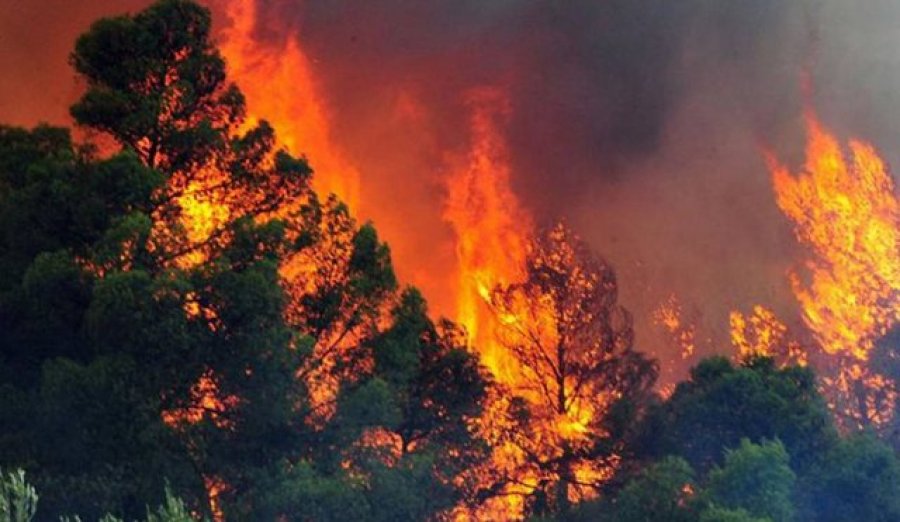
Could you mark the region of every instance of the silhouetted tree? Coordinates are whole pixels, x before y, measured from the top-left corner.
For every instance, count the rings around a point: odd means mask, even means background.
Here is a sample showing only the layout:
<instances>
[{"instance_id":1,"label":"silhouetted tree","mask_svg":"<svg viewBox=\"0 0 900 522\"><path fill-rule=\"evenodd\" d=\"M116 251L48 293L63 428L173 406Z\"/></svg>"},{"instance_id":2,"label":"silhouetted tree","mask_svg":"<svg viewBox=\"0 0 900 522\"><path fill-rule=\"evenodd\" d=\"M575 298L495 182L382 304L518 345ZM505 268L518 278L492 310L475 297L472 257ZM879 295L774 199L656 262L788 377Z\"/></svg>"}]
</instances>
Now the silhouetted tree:
<instances>
[{"instance_id":1,"label":"silhouetted tree","mask_svg":"<svg viewBox=\"0 0 900 522\"><path fill-rule=\"evenodd\" d=\"M312 171L306 161L277 149L273 130L264 122L247 129L243 96L225 77L225 63L210 41L210 11L188 0L161 0L140 13L99 20L78 41L70 60L88 87L71 111L76 123L109 136L122 149L103 160L92 147L73 145L66 130L41 127L33 131L0 128L0 372L0 422L0 463L28 466L44 496L39 517L71 512L95 519L107 512L130 519L143 513L145 505L162 499L167 478L194 510L206 510L204 489L216 492L218 505L229 515L253 518L276 503L270 492L291 492L300 469L307 469L324 484L352 484L356 479L319 461L332 445L327 427L343 387L361 387L370 382L389 383L390 399L405 415L392 428L406 438L411 457L401 466L372 469L372 476L386 478L367 485L365 500L374 490L426 500L425 513L457 495L442 479L448 474L432 460L447 457L436 449L461 434L463 419L477 414L481 379L474 360L428 321L417 343L403 345L423 359L408 382L394 382L372 373L373 348L424 317L424 303L405 296L412 318L400 320L390 334L382 321L397 295L389 251L370 224L360 226L336 197L321 199L309 188ZM428 482L451 492L439 497L413 493ZM459 382L430 383L432 377L459 377Z\"/></svg>"},{"instance_id":2,"label":"silhouetted tree","mask_svg":"<svg viewBox=\"0 0 900 522\"><path fill-rule=\"evenodd\" d=\"M101 19L77 40L70 62L87 82L87 90L70 111L78 124L107 134L129 151L133 151L145 166L165 176L165 186L156 191L146 211L155 221L153 240L154 258L159 262L170 262L196 250L207 254L229 234L229 223L244 215L261 216L308 194L311 171L306 162L274 149L274 130L264 121L240 135L238 131L245 119L245 100L236 86L227 81L224 60L210 42L210 12L205 8L189 0L160 0L138 14ZM192 203L220 207L224 213L215 218L205 215L201 234L182 233Z\"/></svg>"}]
</instances>

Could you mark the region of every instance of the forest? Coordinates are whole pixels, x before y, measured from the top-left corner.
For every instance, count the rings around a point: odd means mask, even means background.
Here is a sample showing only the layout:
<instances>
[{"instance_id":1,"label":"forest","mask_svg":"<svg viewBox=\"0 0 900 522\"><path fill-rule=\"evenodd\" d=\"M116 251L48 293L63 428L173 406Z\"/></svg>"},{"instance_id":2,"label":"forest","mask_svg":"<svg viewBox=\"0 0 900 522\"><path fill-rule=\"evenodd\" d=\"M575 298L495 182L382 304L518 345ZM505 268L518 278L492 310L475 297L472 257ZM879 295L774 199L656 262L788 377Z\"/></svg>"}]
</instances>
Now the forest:
<instances>
[{"instance_id":1,"label":"forest","mask_svg":"<svg viewBox=\"0 0 900 522\"><path fill-rule=\"evenodd\" d=\"M0 125L0 522L59 520L177 522L200 520L326 521L483 520L674 522L900 521L900 396L900 328L885 328L859 358L781 341L728 356L704 357L675 386L660 387L661 362L636 347L633 316L620 302L617 272L562 219L543 225L522 240L516 280L491 280L477 295L493 333L490 351L476 344L485 339L457 321L434 316L423 292L402 282L395 272L391 250L371 222L360 222L347 202L313 187L315 156L291 155L279 142L279 128L252 117L212 36L212 12L191 0L160 0L141 12L98 20L76 40L69 61L85 88L70 111L75 127Z\"/></svg>"}]
</instances>

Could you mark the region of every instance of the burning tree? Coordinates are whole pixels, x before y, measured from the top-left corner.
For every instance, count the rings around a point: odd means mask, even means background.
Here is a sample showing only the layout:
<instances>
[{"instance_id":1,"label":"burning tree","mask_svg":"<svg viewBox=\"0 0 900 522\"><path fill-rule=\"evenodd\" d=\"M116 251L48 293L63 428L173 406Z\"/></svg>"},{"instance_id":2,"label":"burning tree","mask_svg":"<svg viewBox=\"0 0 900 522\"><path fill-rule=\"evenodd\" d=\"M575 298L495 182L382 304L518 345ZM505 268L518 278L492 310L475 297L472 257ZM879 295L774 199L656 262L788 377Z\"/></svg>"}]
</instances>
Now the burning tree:
<instances>
[{"instance_id":1,"label":"burning tree","mask_svg":"<svg viewBox=\"0 0 900 522\"><path fill-rule=\"evenodd\" d=\"M532 489L531 510L537 512L550 510L565 511L571 501L596 494L597 489L616 467L627 434L626 419L634 415L643 399L647 397L658 373L655 363L633 348L633 331L630 313L617 303L617 283L612 267L596 256L562 223L540 233L531 243L526 260L524 281L496 287L491 294L490 303L498 318L500 343L518 363L514 382L511 386L513 420L502 439L514 448L514 461L503 480L511 484L526 484Z\"/></svg>"},{"instance_id":2,"label":"burning tree","mask_svg":"<svg viewBox=\"0 0 900 522\"><path fill-rule=\"evenodd\" d=\"M423 299L413 292L398 296L390 252L371 225L360 225L336 195L320 199L311 186L312 170L306 160L282 150L269 124L247 117L243 95L227 79L225 61L210 41L210 11L188 0L160 0L141 13L100 20L78 40L71 61L86 83L86 93L71 110L77 123L108 138L111 159L98 159L94 150L74 146L65 130L42 128L34 132L0 127L0 261L6 270L0 288L0 359L20 371L22 388L46 387L39 433L64 434L65 443L43 441L36 457L17 447L2 451L32 462L65 462L57 474L69 480L66 487L48 487L50 514L72 506L66 497L93 498L82 491L98 479L116 485L102 501L133 517L145 507L132 502L135 487L149 500L165 477L183 492L192 509L220 517L256 518L268 508L281 517L285 501L319 492L318 481L363 497L355 506L385 513L385 503L368 500L389 486L410 485L403 495L428 499L417 512L445 509L461 487L433 458L463 466L460 455L479 453L469 444L468 419L479 414L484 384L476 359L463 349L455 327L430 323ZM404 460L374 467L379 474L366 481L340 457L361 445L377 443L365 437L378 429L401 437ZM400 416L357 418L354 426L329 426L353 416L352 401L338 401L374 381L358 399L366 408L377 402ZM441 489L442 499L412 493L427 484ZM96 440L118 441L114 452L97 447ZM334 445L336 431L350 448ZM40 170L41 176L22 176L28 169ZM120 422L107 422L113 408ZM457 451L444 451L453 440Z\"/></svg>"},{"instance_id":3,"label":"burning tree","mask_svg":"<svg viewBox=\"0 0 900 522\"><path fill-rule=\"evenodd\" d=\"M0 302L0 343L11 361L28 370L22 386L52 382L52 409L43 413L49 426L67 427L73 433L102 433L99 439L135 441L110 455L98 455L85 437L65 437L71 445L47 444L48 449L85 458L64 470L75 484L90 484L83 476L97 469L114 484L127 484L114 477L129 476L149 491L165 477L192 495L187 499L197 510L204 490L214 516L256 510L261 494L261 480L278 461L296 462L310 453L311 427L304 423L314 402L300 373L329 358L316 347L374 324L379 305L394 288L389 253L371 227L359 227L335 197L321 204L310 186L312 171L306 161L277 148L274 131L268 124L247 122L243 95L227 80L225 61L210 41L210 11L187 0L163 0L136 14L100 20L78 40L70 61L86 82L86 92L71 110L76 122L105 136L123 149L106 161L73 145L65 132L47 129L33 134L0 128L0 150L7 159L0 167L4 195L0 229L18 230L15 244L27 243L26 233L48 238L24 254L13 244L0 246L0 257L15 254L21 264L0 290L19 287L29 272L34 313L14 314L16 303ZM47 352L30 357L28 337L41 316L54 317L65 308L65 331L48 330ZM69 417L108 396L121 398L122 424L104 425L102 416L80 415L76 424ZM43 357L70 357L43 376L39 371ZM48 175L26 179L17 173L46 162ZM166 461L147 465L138 454L154 454L166 447ZM40 209L50 227L16 227L16 221L36 222ZM78 401L72 390L87 387L99 399ZM115 490L110 505L121 503L126 494ZM53 286L72 288L64 295ZM72 339L60 346L56 338Z\"/></svg>"},{"instance_id":4,"label":"burning tree","mask_svg":"<svg viewBox=\"0 0 900 522\"><path fill-rule=\"evenodd\" d=\"M793 224L796 237L810 252L807 282L796 273L790 274L793 291L802 308L803 320L815 336L824 353L833 361L833 374L823 378L831 393L832 406L849 426L884 425L889 420L893 391L888 380L872 371L868 362L874 343L900 320L900 207L893 178L877 151L869 144L852 140L847 151L810 112L807 116L808 138L804 170L796 175L772 157L768 158L778 205Z\"/></svg>"}]
</instances>

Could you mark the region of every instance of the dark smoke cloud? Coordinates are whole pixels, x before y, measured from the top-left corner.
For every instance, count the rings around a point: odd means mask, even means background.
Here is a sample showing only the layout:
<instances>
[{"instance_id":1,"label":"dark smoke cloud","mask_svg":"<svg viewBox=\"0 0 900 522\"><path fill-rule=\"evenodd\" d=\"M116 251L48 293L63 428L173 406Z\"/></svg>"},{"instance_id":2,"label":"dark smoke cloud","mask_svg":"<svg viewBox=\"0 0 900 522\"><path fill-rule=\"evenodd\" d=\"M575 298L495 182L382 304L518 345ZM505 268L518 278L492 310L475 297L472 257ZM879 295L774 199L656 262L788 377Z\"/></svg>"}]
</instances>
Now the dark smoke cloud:
<instances>
[{"instance_id":1,"label":"dark smoke cloud","mask_svg":"<svg viewBox=\"0 0 900 522\"><path fill-rule=\"evenodd\" d=\"M753 0L611 0L603 1L469 0L437 1L391 0L257 0L260 16L258 38L277 44L296 34L312 60L334 118L335 135L363 172L363 200L379 203L362 209L396 245L395 256L409 281L428 281L427 273L452 267L452 235L441 218L446 159L465 150L467 135L465 92L482 84L507 87L513 108L504 128L510 144L515 190L539 220L567 217L601 254L618 266L624 303L635 310L640 346L668 358L670 346L650 319L651 310L673 292L700 323L701 339L712 338L705 350L726 351L727 312L734 308L748 311L756 302L770 306L792 323L798 314L784 274L803 257L774 202L769 177L759 151L765 146L795 166L802 160L804 98L800 83L808 71L813 89L810 102L839 136L854 135L873 142L895 164L900 150L900 5L894 0ZM6 73L0 87L0 118L21 123L59 117L76 91L64 61L73 39L97 15L132 10L146 2L0 1L0 65ZM447 288L425 288L441 312L451 313ZM212 6L221 24L226 0L213 0Z\"/></svg>"}]
</instances>

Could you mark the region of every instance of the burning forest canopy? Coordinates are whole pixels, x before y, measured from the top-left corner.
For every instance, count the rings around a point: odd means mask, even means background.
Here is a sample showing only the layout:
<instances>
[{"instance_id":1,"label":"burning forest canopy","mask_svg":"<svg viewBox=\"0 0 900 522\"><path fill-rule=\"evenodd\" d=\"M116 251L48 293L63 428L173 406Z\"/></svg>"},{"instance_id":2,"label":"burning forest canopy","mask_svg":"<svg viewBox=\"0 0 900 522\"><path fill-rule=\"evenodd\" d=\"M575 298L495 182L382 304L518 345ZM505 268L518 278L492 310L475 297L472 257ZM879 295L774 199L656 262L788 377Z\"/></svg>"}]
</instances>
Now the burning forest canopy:
<instances>
[{"instance_id":1,"label":"burning forest canopy","mask_svg":"<svg viewBox=\"0 0 900 522\"><path fill-rule=\"evenodd\" d=\"M0 467L0 492L0 520L88 519L213 520L900 520L898 382L900 349L900 204L891 167L897 153L899 7L885 0L855 6L836 0L734 2L694 1L518 2L318 2L253 0L78 2L0 0L0 64L7 73L0 97Z\"/></svg>"}]
</instances>

